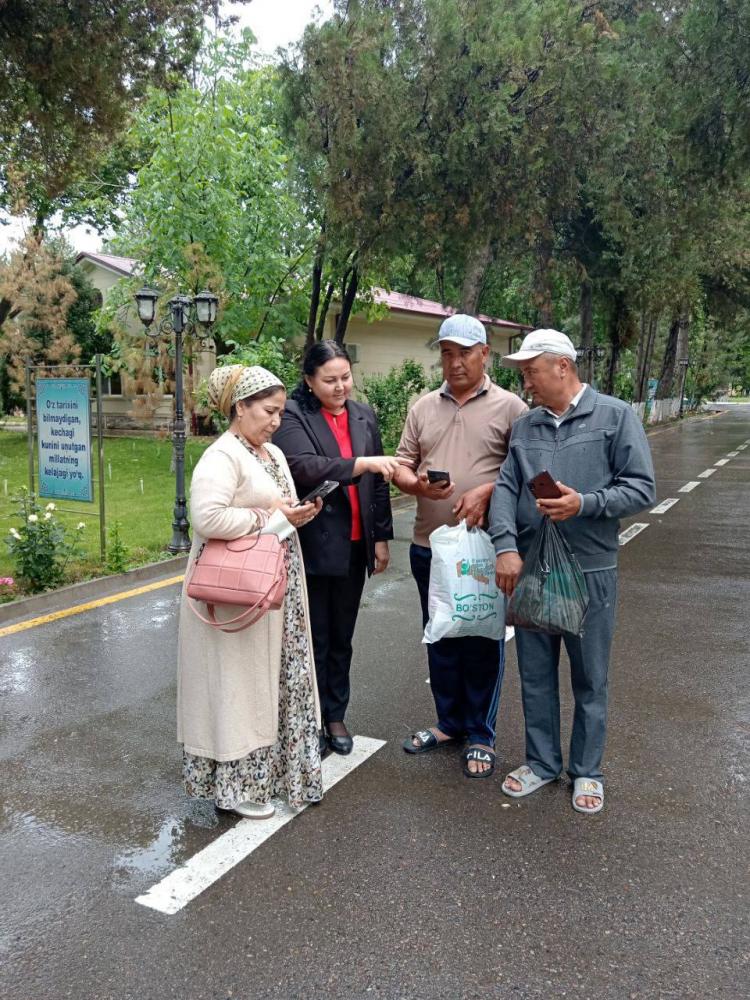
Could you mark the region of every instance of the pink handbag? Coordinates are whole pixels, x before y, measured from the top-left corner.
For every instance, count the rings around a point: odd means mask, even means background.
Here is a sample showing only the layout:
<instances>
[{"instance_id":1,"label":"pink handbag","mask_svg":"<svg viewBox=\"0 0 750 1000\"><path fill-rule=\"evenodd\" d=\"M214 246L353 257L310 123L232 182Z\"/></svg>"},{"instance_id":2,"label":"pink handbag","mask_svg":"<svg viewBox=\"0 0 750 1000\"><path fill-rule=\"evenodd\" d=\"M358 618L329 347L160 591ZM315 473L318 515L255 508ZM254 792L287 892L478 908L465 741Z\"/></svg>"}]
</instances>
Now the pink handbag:
<instances>
[{"instance_id":1,"label":"pink handbag","mask_svg":"<svg viewBox=\"0 0 750 1000\"><path fill-rule=\"evenodd\" d=\"M227 632L238 632L257 622L267 611L281 608L286 591L287 575L283 548L277 534L253 534L229 541L211 539L203 544L194 563L187 587L187 596L196 601L203 601L207 604L208 617L204 617L191 602L191 608L198 618L205 623ZM221 621L216 618L215 605L245 606L245 611L233 619ZM226 628L231 625L239 627Z\"/></svg>"}]
</instances>

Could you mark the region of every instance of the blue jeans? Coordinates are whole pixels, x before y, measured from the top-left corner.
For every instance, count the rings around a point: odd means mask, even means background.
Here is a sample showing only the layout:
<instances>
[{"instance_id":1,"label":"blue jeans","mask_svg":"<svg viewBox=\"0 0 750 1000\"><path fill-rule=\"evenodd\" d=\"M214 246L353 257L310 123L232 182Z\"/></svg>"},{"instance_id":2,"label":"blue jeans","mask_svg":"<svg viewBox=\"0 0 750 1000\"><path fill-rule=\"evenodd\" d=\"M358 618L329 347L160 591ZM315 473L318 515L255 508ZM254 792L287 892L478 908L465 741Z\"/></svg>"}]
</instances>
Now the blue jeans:
<instances>
[{"instance_id":1,"label":"blue jeans","mask_svg":"<svg viewBox=\"0 0 750 1000\"><path fill-rule=\"evenodd\" d=\"M505 662L504 640L498 641L480 637L445 638L427 645L430 681L437 714L437 726L445 735L456 738L466 738L469 742L494 747L496 722ZM410 550L411 569L418 588L422 610L423 627L427 624L429 579L432 554L430 548L412 544Z\"/></svg>"},{"instance_id":2,"label":"blue jeans","mask_svg":"<svg viewBox=\"0 0 750 1000\"><path fill-rule=\"evenodd\" d=\"M617 571L613 569L586 573L585 577L589 594L589 605L582 637L549 635L516 627L515 636L521 681L526 735L526 761L533 771L541 778L555 778L562 772L563 764L560 735L559 664L562 639L568 652L575 705L567 771L571 778L582 777L602 779L601 764L606 739L609 656L614 629L617 592Z\"/></svg>"}]
</instances>

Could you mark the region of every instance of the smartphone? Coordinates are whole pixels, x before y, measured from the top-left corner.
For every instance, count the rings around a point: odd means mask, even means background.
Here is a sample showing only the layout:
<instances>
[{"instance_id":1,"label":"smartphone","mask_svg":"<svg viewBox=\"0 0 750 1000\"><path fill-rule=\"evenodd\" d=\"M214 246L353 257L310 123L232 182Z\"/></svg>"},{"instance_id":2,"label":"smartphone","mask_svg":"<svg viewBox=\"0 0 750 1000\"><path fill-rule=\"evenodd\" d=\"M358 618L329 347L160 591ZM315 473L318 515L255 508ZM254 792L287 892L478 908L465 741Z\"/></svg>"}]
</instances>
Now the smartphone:
<instances>
[{"instance_id":1,"label":"smartphone","mask_svg":"<svg viewBox=\"0 0 750 1000\"><path fill-rule=\"evenodd\" d=\"M450 483L450 476L447 471L443 471L431 469L427 469L427 473L428 481L433 484L436 483L445 482L446 484Z\"/></svg>"},{"instance_id":2,"label":"smartphone","mask_svg":"<svg viewBox=\"0 0 750 1000\"><path fill-rule=\"evenodd\" d=\"M559 489L554 480L548 471L544 470L528 482L528 487L536 499L554 499L562 497L562 493Z\"/></svg>"},{"instance_id":3,"label":"smartphone","mask_svg":"<svg viewBox=\"0 0 750 1000\"><path fill-rule=\"evenodd\" d=\"M324 481L304 497L299 500L295 506L300 506L306 503L314 501L319 498L323 498L329 494L339 486L338 481Z\"/></svg>"}]
</instances>

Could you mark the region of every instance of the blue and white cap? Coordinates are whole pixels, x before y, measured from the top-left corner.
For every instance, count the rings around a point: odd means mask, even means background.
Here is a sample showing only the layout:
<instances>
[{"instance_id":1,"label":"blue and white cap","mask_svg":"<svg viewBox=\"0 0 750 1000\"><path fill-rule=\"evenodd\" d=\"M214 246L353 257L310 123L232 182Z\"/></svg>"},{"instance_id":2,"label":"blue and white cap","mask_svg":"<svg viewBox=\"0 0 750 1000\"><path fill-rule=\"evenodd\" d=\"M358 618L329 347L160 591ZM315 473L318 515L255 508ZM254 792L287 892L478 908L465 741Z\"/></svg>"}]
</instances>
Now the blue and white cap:
<instances>
[{"instance_id":1,"label":"blue and white cap","mask_svg":"<svg viewBox=\"0 0 750 1000\"><path fill-rule=\"evenodd\" d=\"M478 344L486 345L487 339L485 327L479 320L472 316L458 313L449 317L441 324L438 335L438 343L445 341L455 342L463 347L470 347Z\"/></svg>"}]
</instances>

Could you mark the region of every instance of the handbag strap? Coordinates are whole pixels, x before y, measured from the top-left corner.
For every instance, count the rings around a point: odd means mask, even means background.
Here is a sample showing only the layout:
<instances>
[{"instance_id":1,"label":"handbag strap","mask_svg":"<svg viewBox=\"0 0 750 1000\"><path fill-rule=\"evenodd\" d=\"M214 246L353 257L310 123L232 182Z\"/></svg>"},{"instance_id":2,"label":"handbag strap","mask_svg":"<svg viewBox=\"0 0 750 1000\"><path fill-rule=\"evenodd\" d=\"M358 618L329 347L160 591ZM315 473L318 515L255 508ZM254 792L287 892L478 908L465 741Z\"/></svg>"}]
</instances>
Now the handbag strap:
<instances>
[{"instance_id":1,"label":"handbag strap","mask_svg":"<svg viewBox=\"0 0 750 1000\"><path fill-rule=\"evenodd\" d=\"M246 609L237 617L224 621L217 619L215 612L215 605L211 603L206 603L208 617L204 617L197 609L193 600L189 599L190 608L199 619L205 623L229 633L240 632L247 628L259 620L268 608L267 593L253 607ZM242 622L237 628L227 628L226 626L236 624Z\"/></svg>"}]
</instances>

